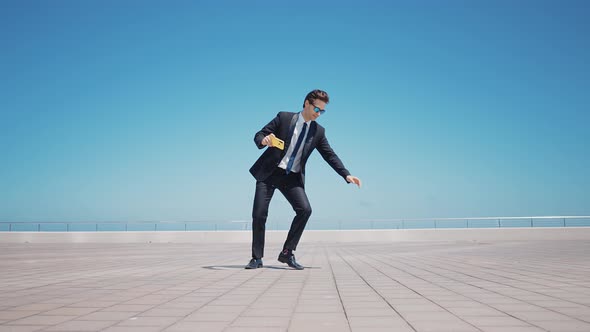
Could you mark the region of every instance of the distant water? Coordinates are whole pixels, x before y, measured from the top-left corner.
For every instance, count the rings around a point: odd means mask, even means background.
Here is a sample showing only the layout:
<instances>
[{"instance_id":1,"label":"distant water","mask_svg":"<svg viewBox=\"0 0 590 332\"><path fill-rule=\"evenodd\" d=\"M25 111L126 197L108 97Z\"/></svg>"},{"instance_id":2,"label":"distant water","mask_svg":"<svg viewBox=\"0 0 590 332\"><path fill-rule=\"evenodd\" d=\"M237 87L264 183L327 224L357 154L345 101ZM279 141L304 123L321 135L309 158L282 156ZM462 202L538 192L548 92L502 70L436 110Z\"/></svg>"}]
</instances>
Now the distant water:
<instances>
[{"instance_id":1,"label":"distant water","mask_svg":"<svg viewBox=\"0 0 590 332\"><path fill-rule=\"evenodd\" d=\"M563 218L541 219L498 219L476 220L411 220L405 221L401 220L389 221L384 220L366 221L350 221L328 220L314 221L312 217L305 229L318 230L344 230L367 229L429 229L468 228L492 228L531 227L590 227L590 218L567 219ZM24 223L16 222L0 222L0 231L60 232L133 231L206 231L251 230L251 221L232 221L167 222L160 222L97 222L93 223L83 222L62 223L58 222L28 222ZM267 221L266 230L288 230L290 226L290 220L286 221Z\"/></svg>"}]
</instances>

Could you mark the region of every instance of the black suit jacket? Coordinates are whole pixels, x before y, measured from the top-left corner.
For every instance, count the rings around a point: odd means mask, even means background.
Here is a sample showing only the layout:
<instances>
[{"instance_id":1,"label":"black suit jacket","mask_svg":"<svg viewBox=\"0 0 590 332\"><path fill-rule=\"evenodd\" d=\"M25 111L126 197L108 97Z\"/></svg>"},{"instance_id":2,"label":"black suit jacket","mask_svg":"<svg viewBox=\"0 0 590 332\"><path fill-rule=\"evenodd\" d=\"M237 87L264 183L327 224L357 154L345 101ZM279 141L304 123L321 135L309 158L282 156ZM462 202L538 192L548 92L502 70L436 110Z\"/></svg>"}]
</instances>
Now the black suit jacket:
<instances>
[{"instance_id":1,"label":"black suit jacket","mask_svg":"<svg viewBox=\"0 0 590 332\"><path fill-rule=\"evenodd\" d=\"M254 135L254 141L259 149L266 147L261 144L264 137L272 133L278 138L283 140L285 143L284 151L277 148L267 148L250 169L250 172L257 181L264 181L271 175L285 155L291 143L291 141L299 113L285 112L279 112L275 118ZM325 129L314 121L312 121L303 148L301 159L301 183L305 184L305 169L306 163L313 150L317 149L323 158L337 173L345 179L350 173L344 166L342 162L330 146L325 135Z\"/></svg>"}]
</instances>

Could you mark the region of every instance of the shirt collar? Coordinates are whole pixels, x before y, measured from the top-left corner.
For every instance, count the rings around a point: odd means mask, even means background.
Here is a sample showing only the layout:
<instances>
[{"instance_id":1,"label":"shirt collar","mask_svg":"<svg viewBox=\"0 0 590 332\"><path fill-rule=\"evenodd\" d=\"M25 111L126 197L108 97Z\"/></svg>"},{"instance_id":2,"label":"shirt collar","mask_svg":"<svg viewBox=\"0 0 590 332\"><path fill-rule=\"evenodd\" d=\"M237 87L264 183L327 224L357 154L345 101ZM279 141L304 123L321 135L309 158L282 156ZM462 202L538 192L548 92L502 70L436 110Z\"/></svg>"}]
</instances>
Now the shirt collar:
<instances>
[{"instance_id":1,"label":"shirt collar","mask_svg":"<svg viewBox=\"0 0 590 332\"><path fill-rule=\"evenodd\" d=\"M305 120L302 114L302 112L299 112L299 115L298 122L306 123L308 126L309 127L312 120L306 121Z\"/></svg>"}]
</instances>

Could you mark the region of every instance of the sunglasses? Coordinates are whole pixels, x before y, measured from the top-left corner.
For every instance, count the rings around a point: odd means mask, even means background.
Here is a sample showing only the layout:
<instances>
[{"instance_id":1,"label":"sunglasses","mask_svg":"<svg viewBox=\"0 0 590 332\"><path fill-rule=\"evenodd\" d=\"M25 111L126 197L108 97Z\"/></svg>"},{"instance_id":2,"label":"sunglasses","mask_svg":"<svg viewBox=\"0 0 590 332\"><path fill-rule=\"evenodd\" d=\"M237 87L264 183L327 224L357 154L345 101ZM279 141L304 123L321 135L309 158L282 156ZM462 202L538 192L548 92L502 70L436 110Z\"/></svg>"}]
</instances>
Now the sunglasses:
<instances>
[{"instance_id":1,"label":"sunglasses","mask_svg":"<svg viewBox=\"0 0 590 332\"><path fill-rule=\"evenodd\" d=\"M320 114L321 115L325 113L326 111L325 109L321 109L313 104L311 105L314 106L314 110L315 112Z\"/></svg>"}]
</instances>

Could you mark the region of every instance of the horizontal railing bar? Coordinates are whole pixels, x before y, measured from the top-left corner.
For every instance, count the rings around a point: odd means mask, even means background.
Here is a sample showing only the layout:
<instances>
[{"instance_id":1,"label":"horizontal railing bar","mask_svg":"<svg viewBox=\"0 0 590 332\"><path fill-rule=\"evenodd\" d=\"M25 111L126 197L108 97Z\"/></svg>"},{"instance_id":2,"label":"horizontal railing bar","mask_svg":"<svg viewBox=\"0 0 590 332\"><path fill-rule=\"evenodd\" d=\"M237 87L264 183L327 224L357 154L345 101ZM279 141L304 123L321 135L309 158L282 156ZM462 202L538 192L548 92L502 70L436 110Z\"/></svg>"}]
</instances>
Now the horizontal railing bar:
<instances>
[{"instance_id":1,"label":"horizontal railing bar","mask_svg":"<svg viewBox=\"0 0 590 332\"><path fill-rule=\"evenodd\" d=\"M448 218L406 218L384 219L370 219L352 220L350 221L373 222L389 222L436 221L457 221L496 220L524 220L555 219L590 219L590 216L522 216L520 217L470 217ZM0 224L152 224L156 223L163 224L179 224L202 223L248 223L251 221L245 220L234 220L222 221L208 220L210 221L202 220L200 221L0 221Z\"/></svg>"},{"instance_id":2,"label":"horizontal railing bar","mask_svg":"<svg viewBox=\"0 0 590 332\"><path fill-rule=\"evenodd\" d=\"M448 218L407 218L385 219L362 219L359 221L368 222L378 222L401 221L425 221L476 220L519 220L542 219L588 219L590 216L530 216L526 217L470 217ZM27 224L36 224L40 223L47 224L73 224L71 223L80 224L131 224L148 223L146 224L161 223L181 224L188 223L240 223L251 222L246 220L216 221L212 220L210 221L60 221L0 221L0 223L7 224L7 223L16 224L20 223Z\"/></svg>"},{"instance_id":3,"label":"horizontal railing bar","mask_svg":"<svg viewBox=\"0 0 590 332\"><path fill-rule=\"evenodd\" d=\"M194 223L225 223L236 222L234 221L98 221L94 222L86 221L61 221L63 222L55 221L14 221L12 222L0 221L1 224L16 224L20 223L27 224L80 224L142 224L165 223L177 224Z\"/></svg>"},{"instance_id":4,"label":"horizontal railing bar","mask_svg":"<svg viewBox=\"0 0 590 332\"><path fill-rule=\"evenodd\" d=\"M590 216L531 216L529 217L472 217L450 218L426 218L388 219L361 219L361 221L373 221L378 222L403 221L438 221L465 220L470 220L468 221L477 220L519 220L542 219L589 219Z\"/></svg>"}]
</instances>

